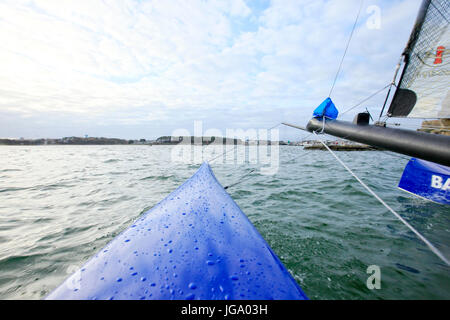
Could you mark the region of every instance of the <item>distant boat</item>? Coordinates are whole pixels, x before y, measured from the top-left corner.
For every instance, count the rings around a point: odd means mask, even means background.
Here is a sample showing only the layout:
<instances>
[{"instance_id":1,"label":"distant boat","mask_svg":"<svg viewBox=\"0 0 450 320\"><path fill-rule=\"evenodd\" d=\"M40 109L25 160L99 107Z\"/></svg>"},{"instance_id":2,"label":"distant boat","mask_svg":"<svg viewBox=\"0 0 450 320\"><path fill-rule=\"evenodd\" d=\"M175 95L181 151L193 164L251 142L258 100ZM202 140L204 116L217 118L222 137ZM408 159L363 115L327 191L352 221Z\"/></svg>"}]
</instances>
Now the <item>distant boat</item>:
<instances>
[{"instance_id":1,"label":"distant boat","mask_svg":"<svg viewBox=\"0 0 450 320\"><path fill-rule=\"evenodd\" d=\"M345 141L326 141L325 143L331 150L338 151L372 151L377 150L377 149L368 145L357 143ZM316 143L310 143L306 145L304 145L304 150L327 150L327 148L321 143L317 141Z\"/></svg>"}]
</instances>

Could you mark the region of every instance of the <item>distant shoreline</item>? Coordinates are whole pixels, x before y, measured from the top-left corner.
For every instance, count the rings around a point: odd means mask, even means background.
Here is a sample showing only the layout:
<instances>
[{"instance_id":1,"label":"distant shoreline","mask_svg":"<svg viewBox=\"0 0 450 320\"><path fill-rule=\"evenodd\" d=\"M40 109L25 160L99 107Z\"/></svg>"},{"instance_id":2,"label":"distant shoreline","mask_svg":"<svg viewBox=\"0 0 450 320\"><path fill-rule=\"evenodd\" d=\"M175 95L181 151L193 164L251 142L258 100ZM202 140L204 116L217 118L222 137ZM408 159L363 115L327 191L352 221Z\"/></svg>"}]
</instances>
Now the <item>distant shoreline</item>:
<instances>
[{"instance_id":1,"label":"distant shoreline","mask_svg":"<svg viewBox=\"0 0 450 320\"><path fill-rule=\"evenodd\" d=\"M204 145L216 144L231 145L270 145L274 144L283 145L294 145L294 143L287 143L283 141L250 140L244 141L240 139L234 139L219 137L193 137L195 136L182 137L162 136L155 140L148 140L144 139L134 140L130 140L114 138L94 137L67 137L56 139L47 139L43 138L37 139L26 139L22 138L18 139L0 139L0 145L13 146L30 146L53 145L176 145L181 144ZM295 145L299 145L296 142Z\"/></svg>"},{"instance_id":2,"label":"distant shoreline","mask_svg":"<svg viewBox=\"0 0 450 320\"><path fill-rule=\"evenodd\" d=\"M94 137L68 137L57 139L26 139L22 138L18 139L0 139L0 146L24 146L69 145L137 145L156 146L192 145L203 146L214 145L218 146L222 145L259 146L275 145L286 146L300 146L306 149L313 149L320 150L321 148L325 149L321 143L315 140L297 141L289 141L251 140L244 140L235 138L213 137L203 137L187 136L183 137L163 136L153 140L140 139L138 140L130 140L114 138ZM368 150L368 146L346 141L336 142L338 141L325 141L329 146L339 151L349 150L353 151Z\"/></svg>"},{"instance_id":3,"label":"distant shoreline","mask_svg":"<svg viewBox=\"0 0 450 320\"><path fill-rule=\"evenodd\" d=\"M0 145L17 146L23 145L27 146L50 145L123 145L134 144L134 140L128 140L112 138L92 138L70 137L65 138L57 139L22 139L0 139Z\"/></svg>"}]
</instances>

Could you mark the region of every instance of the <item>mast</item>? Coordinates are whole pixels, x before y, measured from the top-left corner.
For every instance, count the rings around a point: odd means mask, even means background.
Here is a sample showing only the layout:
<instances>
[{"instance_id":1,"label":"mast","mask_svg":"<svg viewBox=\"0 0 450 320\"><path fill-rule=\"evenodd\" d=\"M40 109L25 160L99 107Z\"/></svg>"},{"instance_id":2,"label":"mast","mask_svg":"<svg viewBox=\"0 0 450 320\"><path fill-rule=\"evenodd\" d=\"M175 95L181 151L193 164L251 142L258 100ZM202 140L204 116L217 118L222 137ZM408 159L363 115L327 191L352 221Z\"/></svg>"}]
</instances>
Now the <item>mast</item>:
<instances>
[{"instance_id":1,"label":"mast","mask_svg":"<svg viewBox=\"0 0 450 320\"><path fill-rule=\"evenodd\" d=\"M448 67L450 44L450 30L449 26L450 4L447 0L424 0L407 44L402 54L404 66L397 88L387 114L388 117L433 118L443 118L450 117L450 95L448 89L450 81L450 72Z\"/></svg>"},{"instance_id":2,"label":"mast","mask_svg":"<svg viewBox=\"0 0 450 320\"><path fill-rule=\"evenodd\" d=\"M417 40L419 34L422 27L429 7L431 3L431 0L423 0L423 1L419 10L418 16L414 25L414 27L409 40L401 56L400 60L397 65L395 70L393 79L382 108L379 117L378 125L385 125L385 123L381 123L380 121L383 114L391 92L393 86L395 86L396 81L398 73L403 62L406 66L409 60L409 54L414 46ZM406 68L404 68L401 75L399 82L401 82L403 78ZM397 88L394 94L394 99L397 92Z\"/></svg>"},{"instance_id":3,"label":"mast","mask_svg":"<svg viewBox=\"0 0 450 320\"><path fill-rule=\"evenodd\" d=\"M420 34L420 32L424 23L429 7L431 3L431 0L423 0L412 32L410 38L404 51L402 54L405 58L408 58L410 53L414 47L417 41Z\"/></svg>"}]
</instances>

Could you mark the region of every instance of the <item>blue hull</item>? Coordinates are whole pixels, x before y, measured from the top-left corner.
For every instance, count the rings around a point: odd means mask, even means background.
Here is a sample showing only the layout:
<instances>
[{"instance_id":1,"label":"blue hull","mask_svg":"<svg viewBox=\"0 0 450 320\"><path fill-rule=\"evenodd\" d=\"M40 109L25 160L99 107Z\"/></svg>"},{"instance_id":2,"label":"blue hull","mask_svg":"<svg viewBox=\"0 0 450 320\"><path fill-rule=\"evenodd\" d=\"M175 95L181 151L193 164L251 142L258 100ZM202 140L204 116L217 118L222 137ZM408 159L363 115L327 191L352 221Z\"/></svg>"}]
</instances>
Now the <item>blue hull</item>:
<instances>
[{"instance_id":1,"label":"blue hull","mask_svg":"<svg viewBox=\"0 0 450 320\"><path fill-rule=\"evenodd\" d=\"M134 299L183 300L188 299L219 300L266 300L270 299L283 300L308 299L279 259L237 205L218 182L214 176L209 165L205 163L200 168L197 173L113 240L82 267L80 271L74 274L48 296L47 299Z\"/></svg>"},{"instance_id":2,"label":"blue hull","mask_svg":"<svg viewBox=\"0 0 450 320\"><path fill-rule=\"evenodd\" d=\"M422 160L413 158L407 165L399 184L399 188L423 198L442 204L450 204L450 167L445 166Z\"/></svg>"}]
</instances>

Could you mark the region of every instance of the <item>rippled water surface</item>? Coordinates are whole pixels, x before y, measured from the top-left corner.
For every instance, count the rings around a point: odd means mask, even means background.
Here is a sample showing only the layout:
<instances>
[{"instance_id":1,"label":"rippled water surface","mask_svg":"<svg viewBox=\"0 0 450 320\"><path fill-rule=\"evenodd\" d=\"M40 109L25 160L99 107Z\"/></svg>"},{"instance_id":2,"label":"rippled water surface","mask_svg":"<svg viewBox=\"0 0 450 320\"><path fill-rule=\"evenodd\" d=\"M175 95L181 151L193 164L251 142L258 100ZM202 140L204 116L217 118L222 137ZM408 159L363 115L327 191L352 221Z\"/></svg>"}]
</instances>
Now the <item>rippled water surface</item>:
<instances>
[{"instance_id":1,"label":"rippled water surface","mask_svg":"<svg viewBox=\"0 0 450 320\"><path fill-rule=\"evenodd\" d=\"M306 152L297 147L282 147L280 151L280 168L275 176L262 175L257 171L228 191L267 241L311 299L450 299L450 270L411 232L371 196L325 151ZM156 204L193 174L200 164L171 163L171 146L54 146L12 147L0 146L0 299L42 299L80 266L147 210ZM370 186L389 204L442 251L445 256L450 257L450 236L449 207L418 199L397 189L397 184L407 160L384 152L343 152L338 155ZM256 166L251 164L220 164L216 162L210 163L217 178L225 186L234 183ZM381 267L381 289L371 291L366 287L367 269L371 264Z\"/></svg>"}]
</instances>

